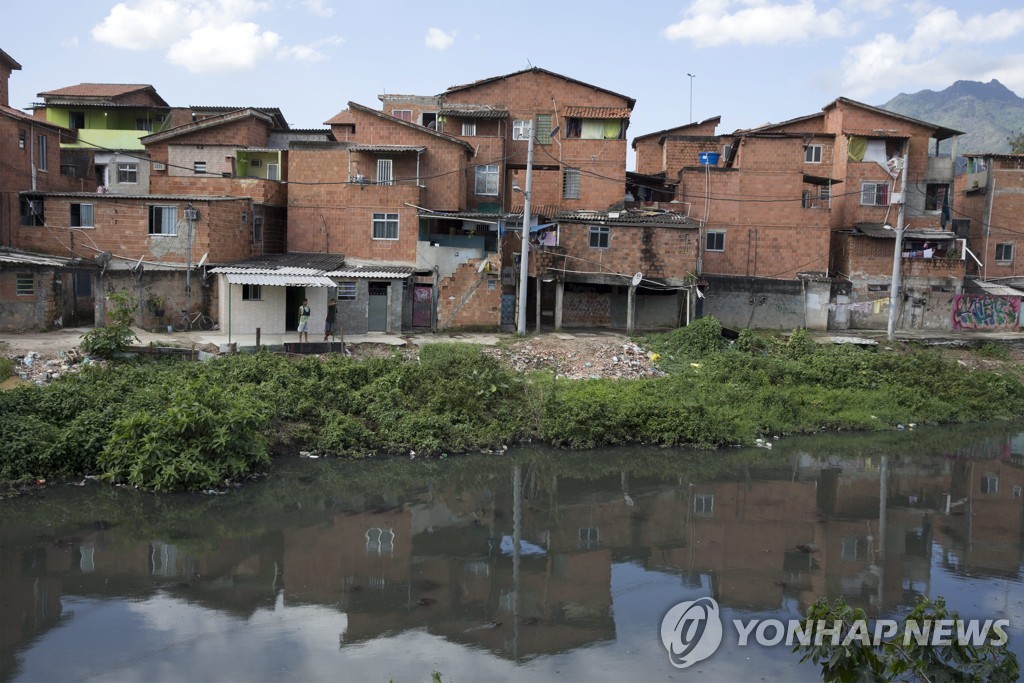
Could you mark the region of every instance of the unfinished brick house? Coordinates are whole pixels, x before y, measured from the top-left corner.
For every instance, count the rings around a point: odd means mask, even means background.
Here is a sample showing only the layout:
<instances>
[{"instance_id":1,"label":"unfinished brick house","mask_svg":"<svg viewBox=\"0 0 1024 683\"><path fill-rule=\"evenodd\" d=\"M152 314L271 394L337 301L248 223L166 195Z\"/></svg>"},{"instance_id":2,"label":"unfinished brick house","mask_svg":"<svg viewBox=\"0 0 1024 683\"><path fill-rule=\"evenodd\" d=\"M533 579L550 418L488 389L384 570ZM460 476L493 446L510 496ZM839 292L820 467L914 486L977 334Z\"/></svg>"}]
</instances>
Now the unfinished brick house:
<instances>
[{"instance_id":1,"label":"unfinished brick house","mask_svg":"<svg viewBox=\"0 0 1024 683\"><path fill-rule=\"evenodd\" d=\"M655 187L674 189L674 202L688 205L689 216L700 224L698 269L708 291L701 314L712 314L730 326L825 329L829 327L884 326L888 315L887 279L874 255L883 225L897 225L897 158L907 156L906 226L911 232L905 248L908 259L924 257L924 242L931 240L931 255L952 253L954 234L941 229L941 211L952 177L952 158L937 156L938 142L960 133L843 98L839 98L815 114L726 135L716 135L717 118L644 136L635 142L638 172ZM962 281L962 265L943 263L951 268L915 268L914 291L900 299L900 327L922 327L927 320L939 325ZM901 310L905 301L912 301L907 311Z\"/></svg>"}]
</instances>

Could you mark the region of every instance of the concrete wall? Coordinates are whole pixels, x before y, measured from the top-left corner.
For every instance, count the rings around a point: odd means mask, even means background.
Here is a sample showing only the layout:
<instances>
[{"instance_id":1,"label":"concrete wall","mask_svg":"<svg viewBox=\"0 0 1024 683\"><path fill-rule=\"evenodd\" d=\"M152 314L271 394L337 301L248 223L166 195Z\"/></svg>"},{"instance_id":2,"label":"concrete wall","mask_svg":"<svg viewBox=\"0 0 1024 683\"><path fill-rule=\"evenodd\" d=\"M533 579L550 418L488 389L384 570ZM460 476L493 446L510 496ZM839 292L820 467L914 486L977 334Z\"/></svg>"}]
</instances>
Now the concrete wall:
<instances>
[{"instance_id":1,"label":"concrete wall","mask_svg":"<svg viewBox=\"0 0 1024 683\"><path fill-rule=\"evenodd\" d=\"M736 329L753 328L790 330L806 327L809 322L805 313L805 293L801 282L792 280L770 280L758 278L730 278L707 275L703 278L708 281L702 306L702 317L713 316L724 326ZM815 324L821 323L820 315L815 315ZM827 323L828 310L826 305L824 316ZM820 300L821 294L816 292L815 299Z\"/></svg>"},{"instance_id":2,"label":"concrete wall","mask_svg":"<svg viewBox=\"0 0 1024 683\"><path fill-rule=\"evenodd\" d=\"M20 267L9 267L0 265L0 331L7 332L37 331L50 329L59 326L58 322L61 317L61 285L59 273L51 269L39 269ZM16 281L19 274L32 275L34 280L34 293L30 295L16 295Z\"/></svg>"}]
</instances>

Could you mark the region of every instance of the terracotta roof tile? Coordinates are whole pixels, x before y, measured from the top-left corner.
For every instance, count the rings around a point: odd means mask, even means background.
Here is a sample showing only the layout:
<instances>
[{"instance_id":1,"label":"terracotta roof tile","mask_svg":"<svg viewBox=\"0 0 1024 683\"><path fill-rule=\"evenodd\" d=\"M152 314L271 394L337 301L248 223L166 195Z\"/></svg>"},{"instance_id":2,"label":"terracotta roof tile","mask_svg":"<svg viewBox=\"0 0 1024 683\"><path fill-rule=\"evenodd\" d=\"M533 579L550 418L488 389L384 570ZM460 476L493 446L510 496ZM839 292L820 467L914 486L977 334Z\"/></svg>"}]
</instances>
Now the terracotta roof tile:
<instances>
[{"instance_id":1,"label":"terracotta roof tile","mask_svg":"<svg viewBox=\"0 0 1024 683\"><path fill-rule=\"evenodd\" d=\"M575 106L567 106L565 112L566 117L589 119L628 119L630 116L630 109L623 107L597 107Z\"/></svg>"},{"instance_id":2,"label":"terracotta roof tile","mask_svg":"<svg viewBox=\"0 0 1024 683\"><path fill-rule=\"evenodd\" d=\"M355 125L355 117L349 109L345 109L323 123L326 125Z\"/></svg>"},{"instance_id":3,"label":"terracotta roof tile","mask_svg":"<svg viewBox=\"0 0 1024 683\"><path fill-rule=\"evenodd\" d=\"M101 97L115 97L146 89L151 89L152 85L144 84L116 84L94 83L83 83L37 94L41 97L56 96Z\"/></svg>"}]
</instances>

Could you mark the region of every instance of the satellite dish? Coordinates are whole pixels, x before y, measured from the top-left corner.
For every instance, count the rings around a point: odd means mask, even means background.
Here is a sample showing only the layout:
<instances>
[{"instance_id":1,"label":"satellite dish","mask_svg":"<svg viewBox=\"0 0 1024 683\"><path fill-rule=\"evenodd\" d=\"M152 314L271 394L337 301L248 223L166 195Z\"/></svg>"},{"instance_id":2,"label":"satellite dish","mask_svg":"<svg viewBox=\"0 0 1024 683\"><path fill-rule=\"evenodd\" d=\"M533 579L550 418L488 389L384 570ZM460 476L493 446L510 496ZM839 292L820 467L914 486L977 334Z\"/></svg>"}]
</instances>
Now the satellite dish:
<instances>
[{"instance_id":1,"label":"satellite dish","mask_svg":"<svg viewBox=\"0 0 1024 683\"><path fill-rule=\"evenodd\" d=\"M199 262L196 267L199 268L203 267L206 261L208 256L208 252L204 253Z\"/></svg>"},{"instance_id":2,"label":"satellite dish","mask_svg":"<svg viewBox=\"0 0 1024 683\"><path fill-rule=\"evenodd\" d=\"M112 253L108 251L104 251L94 256L94 261L101 266L105 266L111 261L112 257Z\"/></svg>"},{"instance_id":3,"label":"satellite dish","mask_svg":"<svg viewBox=\"0 0 1024 683\"><path fill-rule=\"evenodd\" d=\"M144 256L141 256L136 264L131 270L141 272L143 267L143 260Z\"/></svg>"},{"instance_id":4,"label":"satellite dish","mask_svg":"<svg viewBox=\"0 0 1024 683\"><path fill-rule=\"evenodd\" d=\"M642 272L638 272L633 275L631 282L631 286L635 287L639 285L643 278Z\"/></svg>"}]
</instances>

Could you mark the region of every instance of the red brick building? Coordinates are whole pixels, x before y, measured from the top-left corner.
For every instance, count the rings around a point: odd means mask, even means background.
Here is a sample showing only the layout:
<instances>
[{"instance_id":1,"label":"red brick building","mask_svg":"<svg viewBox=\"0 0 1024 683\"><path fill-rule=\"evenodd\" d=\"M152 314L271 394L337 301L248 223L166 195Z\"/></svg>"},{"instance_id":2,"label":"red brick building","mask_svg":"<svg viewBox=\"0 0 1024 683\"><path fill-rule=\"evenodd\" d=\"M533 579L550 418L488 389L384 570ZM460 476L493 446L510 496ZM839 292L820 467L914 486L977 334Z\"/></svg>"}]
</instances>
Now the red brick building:
<instances>
[{"instance_id":1,"label":"red brick building","mask_svg":"<svg viewBox=\"0 0 1024 683\"><path fill-rule=\"evenodd\" d=\"M1024 231L1019 218L1024 215L1024 154L968 154L966 172L957 176L955 182L953 208L953 218L959 236L968 238L969 247L981 262L980 268L972 259L969 271L985 279L1024 286Z\"/></svg>"}]
</instances>

